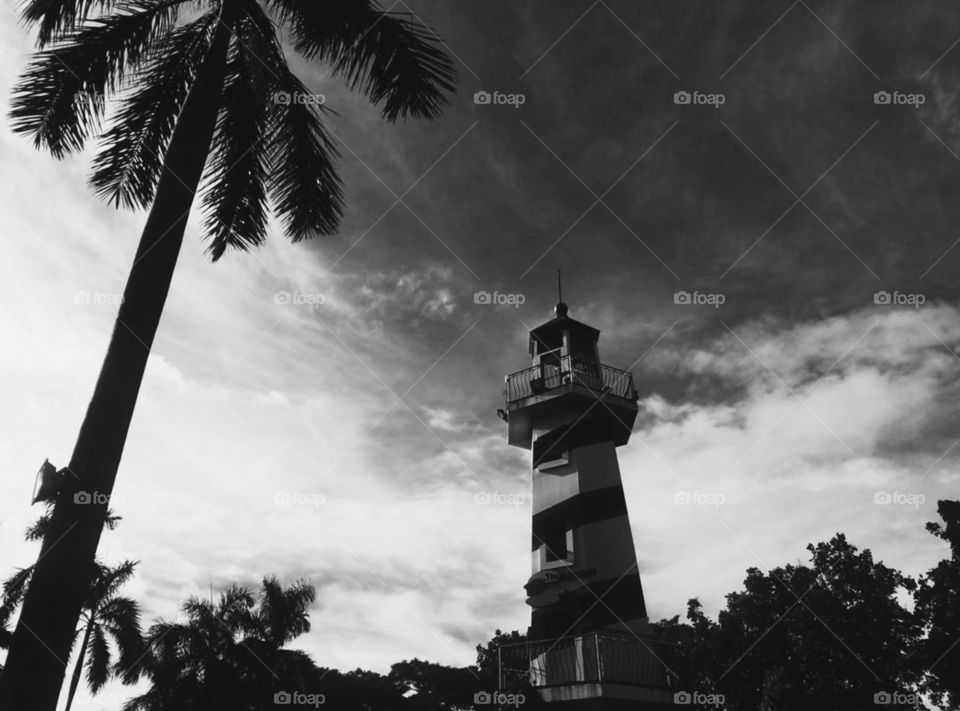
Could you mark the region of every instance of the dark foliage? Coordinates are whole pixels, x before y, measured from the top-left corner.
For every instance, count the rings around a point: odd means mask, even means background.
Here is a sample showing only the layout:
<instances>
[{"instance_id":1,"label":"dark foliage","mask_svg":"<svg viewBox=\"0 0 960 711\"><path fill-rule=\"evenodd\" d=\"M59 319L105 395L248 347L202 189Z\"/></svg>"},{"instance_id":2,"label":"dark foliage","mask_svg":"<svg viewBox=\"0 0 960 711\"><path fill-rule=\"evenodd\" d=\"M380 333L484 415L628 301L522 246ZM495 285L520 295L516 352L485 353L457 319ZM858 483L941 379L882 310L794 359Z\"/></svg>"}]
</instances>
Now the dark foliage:
<instances>
[{"instance_id":1,"label":"dark foliage","mask_svg":"<svg viewBox=\"0 0 960 711\"><path fill-rule=\"evenodd\" d=\"M960 709L960 502L943 500L938 502L938 512L945 524L927 523L927 530L950 545L950 556L921 577L915 596L915 613L927 634L918 646L915 663L923 676L922 688L931 695L931 699L943 708L954 710Z\"/></svg>"},{"instance_id":2,"label":"dark foliage","mask_svg":"<svg viewBox=\"0 0 960 711\"><path fill-rule=\"evenodd\" d=\"M338 152L323 120L331 114L321 95L311 91L292 72L280 44L281 31L289 32L295 50L306 58L329 64L333 73L381 107L387 121L438 117L454 89L455 71L437 36L412 16L386 12L372 1L253 0L229 4L216 0L30 0L23 10L24 21L38 25L40 46L15 87L10 115L14 130L28 135L59 159L82 149L90 137L100 137L90 185L102 199L127 207L146 207L154 200L167 149L186 97L210 48L217 24L228 23L231 35L219 115L201 187L208 251L215 261L229 249L245 250L264 242L271 205L292 241L335 232L343 212L343 190L336 168ZM102 127L114 98L121 102L108 127Z\"/></svg>"}]
</instances>

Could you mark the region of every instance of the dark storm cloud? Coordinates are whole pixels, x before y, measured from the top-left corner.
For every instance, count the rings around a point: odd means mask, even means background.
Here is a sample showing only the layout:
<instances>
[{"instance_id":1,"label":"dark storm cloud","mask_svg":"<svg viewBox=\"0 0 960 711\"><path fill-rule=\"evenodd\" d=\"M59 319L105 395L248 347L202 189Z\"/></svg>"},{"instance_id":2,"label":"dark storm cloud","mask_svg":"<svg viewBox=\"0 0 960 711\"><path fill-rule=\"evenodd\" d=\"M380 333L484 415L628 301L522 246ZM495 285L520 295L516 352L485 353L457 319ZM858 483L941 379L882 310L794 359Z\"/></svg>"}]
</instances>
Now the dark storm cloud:
<instances>
[{"instance_id":1,"label":"dark storm cloud","mask_svg":"<svg viewBox=\"0 0 960 711\"><path fill-rule=\"evenodd\" d=\"M960 32L960 18L944 15L931 3L637 3L615 1L447 6L427 2L413 8L432 22L461 61L461 90L448 114L433 127L407 129L400 152L412 162L414 179L456 143L406 199L365 234L378 214L352 216L350 224L364 237L336 269L351 272L370 268L415 271L426 259L448 270L424 275L419 304L429 301L429 289L448 288L448 319L430 319L399 301L386 328L437 356L477 320L477 329L449 356L451 368L468 355L481 361L451 380L457 397L473 388L489 412L501 374L524 365L523 329L548 317L557 266L566 268L571 305L580 312L605 303L607 352L626 367L678 320L665 342L681 347L724 332L724 327L771 317L786 326L870 307L876 290L914 292L953 301L959 249L942 256L957 237L960 162L942 143L959 138L949 86L960 80L960 51L941 57ZM739 384L703 373L687 383L663 380L664 393L678 397L693 391L709 401L739 396ZM480 290L524 293L527 303L519 310L477 308L471 298ZM723 293L723 308L675 307L672 297L677 290ZM474 91L524 92L521 108L473 105ZM877 105L872 96L879 90L923 93L922 107ZM362 158L377 173L376 146L392 146L400 134L393 129L349 141L374 146ZM725 94L721 108L674 104L678 90ZM369 172L346 155L352 175L379 191Z\"/></svg>"}]
</instances>

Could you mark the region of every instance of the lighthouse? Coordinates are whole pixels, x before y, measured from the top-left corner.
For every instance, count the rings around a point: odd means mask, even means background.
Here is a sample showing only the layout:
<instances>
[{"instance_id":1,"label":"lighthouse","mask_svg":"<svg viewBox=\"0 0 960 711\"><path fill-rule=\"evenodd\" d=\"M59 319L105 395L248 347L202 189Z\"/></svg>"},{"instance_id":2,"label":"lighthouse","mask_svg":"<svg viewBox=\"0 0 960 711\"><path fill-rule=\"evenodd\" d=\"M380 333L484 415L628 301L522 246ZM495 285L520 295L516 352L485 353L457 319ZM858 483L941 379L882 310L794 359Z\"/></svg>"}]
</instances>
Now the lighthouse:
<instances>
[{"instance_id":1,"label":"lighthouse","mask_svg":"<svg viewBox=\"0 0 960 711\"><path fill-rule=\"evenodd\" d=\"M505 408L498 413L507 422L508 444L532 451L532 498L531 575L525 586L531 617L526 643L519 657L530 682L553 708L590 710L662 708L672 702L677 680L661 644L655 640L648 619L616 451L629 441L638 411L638 396L631 373L603 364L598 351L599 330L570 317L566 303L559 302L553 318L529 332L530 366L505 377Z\"/></svg>"}]
</instances>

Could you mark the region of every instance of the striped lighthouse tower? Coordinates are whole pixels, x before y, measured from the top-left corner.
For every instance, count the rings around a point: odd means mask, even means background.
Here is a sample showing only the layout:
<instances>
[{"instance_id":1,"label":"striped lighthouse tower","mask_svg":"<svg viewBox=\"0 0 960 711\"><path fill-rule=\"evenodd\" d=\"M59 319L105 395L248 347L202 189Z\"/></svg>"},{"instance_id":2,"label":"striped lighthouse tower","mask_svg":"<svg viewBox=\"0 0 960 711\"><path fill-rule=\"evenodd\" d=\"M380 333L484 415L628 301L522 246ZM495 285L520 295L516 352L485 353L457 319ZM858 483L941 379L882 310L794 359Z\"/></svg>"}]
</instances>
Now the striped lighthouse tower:
<instances>
[{"instance_id":1,"label":"striped lighthouse tower","mask_svg":"<svg viewBox=\"0 0 960 711\"><path fill-rule=\"evenodd\" d=\"M631 374L600 363L598 347L599 330L571 318L563 301L556 305L555 317L530 331L529 350L532 366L505 377L506 407L500 414L508 423L508 444L532 450L532 574L525 587L532 611L527 653L531 683L556 707L584 709L657 708L672 701L671 678L657 653L647 615L616 451L629 440L638 411L638 397Z\"/></svg>"}]
</instances>

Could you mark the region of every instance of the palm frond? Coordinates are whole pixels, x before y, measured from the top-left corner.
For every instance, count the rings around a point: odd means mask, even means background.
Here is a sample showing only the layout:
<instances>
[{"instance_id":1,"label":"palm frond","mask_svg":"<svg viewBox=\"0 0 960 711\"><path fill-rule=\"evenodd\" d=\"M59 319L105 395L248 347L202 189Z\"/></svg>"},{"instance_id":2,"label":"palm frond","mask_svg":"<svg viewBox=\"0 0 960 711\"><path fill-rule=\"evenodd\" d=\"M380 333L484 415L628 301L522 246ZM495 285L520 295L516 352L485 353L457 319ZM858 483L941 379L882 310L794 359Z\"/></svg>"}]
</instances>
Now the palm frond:
<instances>
[{"instance_id":1,"label":"palm frond","mask_svg":"<svg viewBox=\"0 0 960 711\"><path fill-rule=\"evenodd\" d=\"M335 234L344 211L343 187L336 169L338 146L323 121L330 109L310 101L311 93L290 69L266 6L290 31L295 49L307 58L324 60L350 87L366 94L390 121L411 117L437 117L454 87L456 72L437 35L411 14L386 13L374 0L240 0L224 4L224 0L25 0L24 21L40 26L41 45L49 41L51 47L36 52L16 86L10 113L14 130L28 135L58 158L82 149L89 136L100 132L107 98L129 87L132 91L102 137L90 183L97 194L118 206L146 207L153 201L164 170L164 159L183 106L215 36L223 38L227 27L233 36L228 47L223 98L208 156L201 190L209 252L216 261L230 248L247 250L266 239L268 207L272 207L288 237L296 242L311 236ZM201 17L177 27L181 7L189 3L202 10ZM45 526L39 521L29 535L40 536Z\"/></svg>"},{"instance_id":2,"label":"palm frond","mask_svg":"<svg viewBox=\"0 0 960 711\"><path fill-rule=\"evenodd\" d=\"M284 589L275 577L266 577L262 583L258 612L261 619L264 632L269 640L279 647L310 630L310 626L308 610L309 606L316 598L316 591L314 587L302 579Z\"/></svg>"},{"instance_id":3,"label":"palm frond","mask_svg":"<svg viewBox=\"0 0 960 711\"><path fill-rule=\"evenodd\" d=\"M107 7L111 4L110 0L29 0L24 6L20 16L25 25L38 25L38 43L41 47L61 35L72 30L87 17L90 11L96 6Z\"/></svg>"},{"instance_id":4,"label":"palm frond","mask_svg":"<svg viewBox=\"0 0 960 711\"><path fill-rule=\"evenodd\" d=\"M213 602L209 600L195 596L190 596L181 606L181 610L191 622L204 619L216 613Z\"/></svg>"},{"instance_id":5,"label":"palm frond","mask_svg":"<svg viewBox=\"0 0 960 711\"><path fill-rule=\"evenodd\" d=\"M111 126L102 137L90 183L96 193L109 202L128 207L146 207L152 202L162 170L164 156L178 116L209 45L217 16L211 12L173 31L159 41L144 61L137 78L141 86L124 101Z\"/></svg>"},{"instance_id":6,"label":"palm frond","mask_svg":"<svg viewBox=\"0 0 960 711\"><path fill-rule=\"evenodd\" d=\"M436 34L410 14L383 12L375 2L367 0L333 3L310 0L267 0L267 4L281 20L291 28L294 49L308 59L319 59L329 62L335 71L353 88L364 92L374 104L383 104L382 116L390 121L407 118L436 118L448 102L445 95L455 90L456 70Z\"/></svg>"},{"instance_id":7,"label":"palm frond","mask_svg":"<svg viewBox=\"0 0 960 711\"><path fill-rule=\"evenodd\" d=\"M178 5L186 0L125 0L117 5L123 11L87 23L75 32L67 35L51 49L36 52L15 87L10 115L14 131L32 135L36 146L46 148L57 158L82 149L88 136L98 128L104 113L106 99L117 91L125 75L136 68L142 58L175 21Z\"/></svg>"},{"instance_id":8,"label":"palm frond","mask_svg":"<svg viewBox=\"0 0 960 711\"><path fill-rule=\"evenodd\" d=\"M99 625L93 624L87 650L86 665L86 677L89 688L94 693L100 690L105 684L109 677L111 656L108 642L103 628Z\"/></svg>"},{"instance_id":9,"label":"palm frond","mask_svg":"<svg viewBox=\"0 0 960 711\"><path fill-rule=\"evenodd\" d=\"M134 574L138 562L126 560L114 567L101 566L94 579L91 586L91 604L92 608L98 608L102 602L111 599L116 593Z\"/></svg>"},{"instance_id":10,"label":"palm frond","mask_svg":"<svg viewBox=\"0 0 960 711\"><path fill-rule=\"evenodd\" d=\"M42 540L45 536L50 527L53 506L52 502L47 505L47 511L42 515L30 526L25 531L25 541L35 541ZM113 513L112 509L108 509L105 514L104 524L108 530L114 531L122 517Z\"/></svg>"},{"instance_id":11,"label":"palm frond","mask_svg":"<svg viewBox=\"0 0 960 711\"><path fill-rule=\"evenodd\" d=\"M235 27L239 35L233 39L228 55L222 102L204 179L202 206L206 214L205 235L209 241L208 252L214 261L218 260L229 247L243 251L261 244L266 238L267 214L266 180L267 174L267 146L263 140L267 118L265 108L267 87L253 80L250 54L239 37L240 29L248 20L240 19Z\"/></svg>"},{"instance_id":12,"label":"palm frond","mask_svg":"<svg viewBox=\"0 0 960 711\"><path fill-rule=\"evenodd\" d=\"M171 656L173 651L182 645L182 641L184 626L179 624L160 619L151 625L144 636L145 652L142 659L137 664L141 672L152 676L159 673L165 668L162 662Z\"/></svg>"},{"instance_id":13,"label":"palm frond","mask_svg":"<svg viewBox=\"0 0 960 711\"><path fill-rule=\"evenodd\" d=\"M119 636L129 640L129 633L135 632L140 635L140 611L139 604L133 599L121 596L117 596L106 601L97 611L97 621L113 636Z\"/></svg>"},{"instance_id":14,"label":"palm frond","mask_svg":"<svg viewBox=\"0 0 960 711\"><path fill-rule=\"evenodd\" d=\"M0 649L8 649L13 639L13 634L8 628L12 614L12 610L5 605L0 604Z\"/></svg>"},{"instance_id":15,"label":"palm frond","mask_svg":"<svg viewBox=\"0 0 960 711\"><path fill-rule=\"evenodd\" d=\"M27 542L42 540L49 529L52 518L53 502L46 502L46 511L31 525L25 530L24 537Z\"/></svg>"},{"instance_id":16,"label":"palm frond","mask_svg":"<svg viewBox=\"0 0 960 711\"><path fill-rule=\"evenodd\" d=\"M265 110L267 114L266 143L269 160L267 187L273 209L280 219L287 236L296 242L315 235L335 234L344 210L343 188L336 169L337 149L321 118L327 108L309 99L314 96L291 71L276 36L275 28L267 16L257 8L251 8L249 21L243 25L241 39L255 60L250 62L251 71L256 73L255 80L267 86Z\"/></svg>"},{"instance_id":17,"label":"palm frond","mask_svg":"<svg viewBox=\"0 0 960 711\"><path fill-rule=\"evenodd\" d=\"M26 568L20 569L3 583L2 605L12 610L19 605L25 595L34 571L34 566L32 565Z\"/></svg>"},{"instance_id":18,"label":"palm frond","mask_svg":"<svg viewBox=\"0 0 960 711\"><path fill-rule=\"evenodd\" d=\"M143 641L140 620L140 609L137 602L127 597L114 597L105 603L97 612L99 623L114 641L118 652L118 659L111 672L126 683L134 683L140 675L139 663L146 651Z\"/></svg>"},{"instance_id":19,"label":"palm frond","mask_svg":"<svg viewBox=\"0 0 960 711\"><path fill-rule=\"evenodd\" d=\"M240 585L233 585L222 593L218 602L216 612L216 622L220 629L229 633L232 640L233 636L249 627L250 611L254 605L254 598L250 591Z\"/></svg>"}]
</instances>

